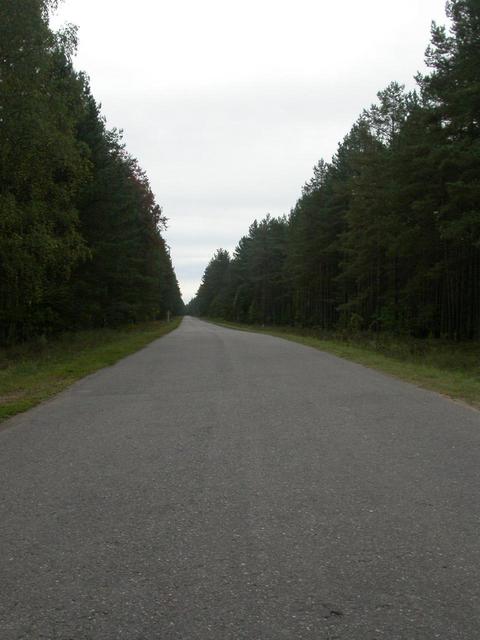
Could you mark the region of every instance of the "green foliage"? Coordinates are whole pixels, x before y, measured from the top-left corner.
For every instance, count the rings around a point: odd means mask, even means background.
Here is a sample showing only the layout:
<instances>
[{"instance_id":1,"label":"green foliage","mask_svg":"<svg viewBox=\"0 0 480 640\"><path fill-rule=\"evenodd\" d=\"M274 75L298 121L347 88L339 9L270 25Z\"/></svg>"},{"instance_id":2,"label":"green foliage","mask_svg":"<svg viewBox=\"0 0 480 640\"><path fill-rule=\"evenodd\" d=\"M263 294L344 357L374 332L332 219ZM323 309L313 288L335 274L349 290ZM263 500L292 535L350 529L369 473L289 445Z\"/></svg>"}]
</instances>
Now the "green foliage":
<instances>
[{"instance_id":1,"label":"green foliage","mask_svg":"<svg viewBox=\"0 0 480 640\"><path fill-rule=\"evenodd\" d=\"M77 44L76 29L70 25L59 33L52 33L48 23L49 12L57 3L38 0L3 0L0 4L0 342L9 343L71 327L100 326L164 317L167 311L182 312L182 302L168 251L161 234L165 221L155 201L146 176L124 149L118 134L107 130L84 75L73 70L72 59Z\"/></svg>"},{"instance_id":2,"label":"green foliage","mask_svg":"<svg viewBox=\"0 0 480 640\"><path fill-rule=\"evenodd\" d=\"M242 239L221 281L213 282L208 271L189 311L242 322L298 325L326 329L338 329L465 340L480 339L480 5L475 0L451 0L446 6L452 29L432 25L432 41L426 53L430 74L418 77L418 91L407 95L402 86L394 82L378 94L378 102L364 111L340 145L330 164L320 161L287 220L266 219L252 225L248 236ZM204 295L208 290L210 299L222 299L225 310L211 307Z\"/></svg>"},{"instance_id":3,"label":"green foliage","mask_svg":"<svg viewBox=\"0 0 480 640\"><path fill-rule=\"evenodd\" d=\"M206 269L202 282L195 300L187 307L187 311L196 315L218 317L227 317L238 321L261 322L282 322L287 316L284 291L286 284L284 265L286 255L288 223L286 219L278 219L268 216L260 222L255 221L250 227L248 236L241 239L232 258L222 249L218 250Z\"/></svg>"},{"instance_id":4,"label":"green foliage","mask_svg":"<svg viewBox=\"0 0 480 640\"><path fill-rule=\"evenodd\" d=\"M219 249L211 260L206 268L202 283L199 290L199 294L195 302L195 315L214 315L222 318L227 312L228 306L226 296L226 292L228 288L228 276L230 261L230 257L227 251Z\"/></svg>"}]
</instances>

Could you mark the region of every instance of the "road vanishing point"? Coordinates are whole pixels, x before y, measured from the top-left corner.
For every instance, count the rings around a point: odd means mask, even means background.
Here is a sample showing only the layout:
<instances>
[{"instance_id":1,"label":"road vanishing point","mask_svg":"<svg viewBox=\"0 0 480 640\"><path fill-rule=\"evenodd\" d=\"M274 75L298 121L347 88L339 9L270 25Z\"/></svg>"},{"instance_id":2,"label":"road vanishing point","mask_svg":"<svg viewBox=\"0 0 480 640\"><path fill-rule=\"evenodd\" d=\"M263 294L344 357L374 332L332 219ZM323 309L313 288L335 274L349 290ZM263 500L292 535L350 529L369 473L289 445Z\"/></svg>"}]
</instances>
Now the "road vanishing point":
<instances>
[{"instance_id":1,"label":"road vanishing point","mask_svg":"<svg viewBox=\"0 0 480 640\"><path fill-rule=\"evenodd\" d=\"M480 636L480 413L432 393L320 351L266 335L232 330L187 317L177 330L117 364L85 378L50 401L5 423L0 433L0 638L4 640L300 640L478 640Z\"/></svg>"}]
</instances>

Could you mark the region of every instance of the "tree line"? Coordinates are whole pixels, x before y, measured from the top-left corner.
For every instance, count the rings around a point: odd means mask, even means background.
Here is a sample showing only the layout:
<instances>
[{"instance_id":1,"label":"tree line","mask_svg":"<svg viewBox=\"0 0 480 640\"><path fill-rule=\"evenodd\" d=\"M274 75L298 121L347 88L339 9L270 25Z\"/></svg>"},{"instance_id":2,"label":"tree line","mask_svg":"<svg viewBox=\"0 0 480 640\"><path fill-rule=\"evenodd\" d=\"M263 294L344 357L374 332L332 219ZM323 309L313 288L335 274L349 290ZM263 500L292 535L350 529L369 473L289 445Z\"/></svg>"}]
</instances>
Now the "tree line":
<instances>
[{"instance_id":1,"label":"tree line","mask_svg":"<svg viewBox=\"0 0 480 640\"><path fill-rule=\"evenodd\" d=\"M332 329L338 327L470 340L480 338L480 6L477 0L451 0L446 4L449 28L432 23L431 42L425 54L429 73L416 76L417 89L409 93L395 81L378 94L378 102L362 113L329 162L319 161L289 216L254 221L231 256L226 250L218 250L206 268L200 288L186 310L191 314L251 323L294 324Z\"/></svg>"},{"instance_id":2,"label":"tree line","mask_svg":"<svg viewBox=\"0 0 480 640\"><path fill-rule=\"evenodd\" d=\"M9 343L62 330L106 326L165 317L167 312L181 313L183 305L168 248L161 233L167 223L152 192L147 176L122 143L121 131L109 129L91 92L87 76L73 68L72 60L77 43L76 29L70 25L56 33L49 27L49 16L57 3L53 0L0 0L0 343Z\"/></svg>"}]
</instances>

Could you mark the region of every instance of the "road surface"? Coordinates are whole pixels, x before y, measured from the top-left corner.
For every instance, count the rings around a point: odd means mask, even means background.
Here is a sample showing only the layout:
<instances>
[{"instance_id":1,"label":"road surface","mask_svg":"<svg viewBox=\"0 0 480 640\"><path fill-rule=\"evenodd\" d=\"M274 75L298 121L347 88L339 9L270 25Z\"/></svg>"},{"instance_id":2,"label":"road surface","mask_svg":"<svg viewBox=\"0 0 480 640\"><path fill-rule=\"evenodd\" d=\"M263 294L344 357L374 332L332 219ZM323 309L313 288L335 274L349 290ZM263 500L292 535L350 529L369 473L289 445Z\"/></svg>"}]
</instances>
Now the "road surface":
<instances>
[{"instance_id":1,"label":"road surface","mask_svg":"<svg viewBox=\"0 0 480 640\"><path fill-rule=\"evenodd\" d=\"M178 330L115 365L86 378L52 400L6 423L0 432L0 639L5 640L194 640L381 640L480 639L480 414L440 396L310 348L265 335L237 332L186 317Z\"/></svg>"}]
</instances>

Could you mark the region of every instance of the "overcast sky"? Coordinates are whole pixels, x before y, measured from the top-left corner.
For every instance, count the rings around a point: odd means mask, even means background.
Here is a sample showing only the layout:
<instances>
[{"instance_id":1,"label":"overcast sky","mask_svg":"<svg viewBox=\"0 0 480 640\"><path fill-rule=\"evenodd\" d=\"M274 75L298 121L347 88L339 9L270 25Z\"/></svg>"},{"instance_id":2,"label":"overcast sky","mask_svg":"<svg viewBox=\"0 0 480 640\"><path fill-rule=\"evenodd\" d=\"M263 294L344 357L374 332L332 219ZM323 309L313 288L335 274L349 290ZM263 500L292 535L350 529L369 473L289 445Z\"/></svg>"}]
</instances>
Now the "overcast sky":
<instances>
[{"instance_id":1,"label":"overcast sky","mask_svg":"<svg viewBox=\"0 0 480 640\"><path fill-rule=\"evenodd\" d=\"M166 234L185 302L194 295L205 267L215 248L233 249L254 218L288 213L320 157L328 160L361 111L375 100L376 93L394 79L413 88L413 75L422 68L432 19L445 23L444 0L236 0L66 0L54 20L54 26L70 21L78 25L80 42L76 66L89 74L95 98L102 103L108 126L122 128L127 146L148 174L156 196L170 222Z\"/></svg>"}]
</instances>

